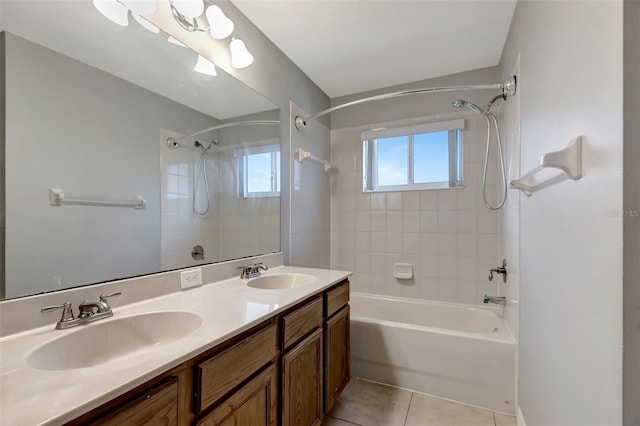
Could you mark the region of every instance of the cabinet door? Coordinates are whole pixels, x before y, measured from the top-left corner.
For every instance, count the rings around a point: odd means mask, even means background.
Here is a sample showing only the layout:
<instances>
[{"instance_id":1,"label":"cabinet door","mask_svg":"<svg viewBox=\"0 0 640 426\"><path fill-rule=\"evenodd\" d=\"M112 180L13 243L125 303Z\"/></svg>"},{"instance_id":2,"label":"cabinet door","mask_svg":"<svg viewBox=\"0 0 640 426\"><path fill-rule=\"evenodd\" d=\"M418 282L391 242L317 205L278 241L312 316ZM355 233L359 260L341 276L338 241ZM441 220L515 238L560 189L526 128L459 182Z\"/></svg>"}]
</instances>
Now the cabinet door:
<instances>
[{"instance_id":1,"label":"cabinet door","mask_svg":"<svg viewBox=\"0 0 640 426\"><path fill-rule=\"evenodd\" d=\"M197 422L197 426L276 426L277 418L277 375L276 368L273 364L230 397L223 401L220 405L204 418Z\"/></svg>"},{"instance_id":2,"label":"cabinet door","mask_svg":"<svg viewBox=\"0 0 640 426\"><path fill-rule=\"evenodd\" d=\"M325 412L329 412L340 394L348 382L350 377L350 340L349 336L350 328L350 311L348 305L326 321L325 338Z\"/></svg>"},{"instance_id":3,"label":"cabinet door","mask_svg":"<svg viewBox=\"0 0 640 426\"><path fill-rule=\"evenodd\" d=\"M322 390L323 386L322 373L322 350L323 346L322 339L322 328L318 330L302 341L282 357L282 426L303 426L320 425L322 418Z\"/></svg>"},{"instance_id":4,"label":"cabinet door","mask_svg":"<svg viewBox=\"0 0 640 426\"><path fill-rule=\"evenodd\" d=\"M149 390L142 395L111 414L97 421L90 423L94 425L121 425L125 426L160 425L178 425L178 406L177 402L178 392L178 384L176 378L172 377L169 381Z\"/></svg>"}]
</instances>

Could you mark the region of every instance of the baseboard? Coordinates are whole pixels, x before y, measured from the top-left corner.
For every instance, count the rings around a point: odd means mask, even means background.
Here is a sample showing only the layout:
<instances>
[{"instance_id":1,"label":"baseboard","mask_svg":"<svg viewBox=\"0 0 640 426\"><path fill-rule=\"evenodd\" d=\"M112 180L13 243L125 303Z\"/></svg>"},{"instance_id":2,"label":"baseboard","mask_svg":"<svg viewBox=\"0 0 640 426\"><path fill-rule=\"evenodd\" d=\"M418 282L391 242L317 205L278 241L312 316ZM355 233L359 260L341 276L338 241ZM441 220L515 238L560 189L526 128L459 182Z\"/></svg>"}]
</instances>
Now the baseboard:
<instances>
[{"instance_id":1,"label":"baseboard","mask_svg":"<svg viewBox=\"0 0 640 426\"><path fill-rule=\"evenodd\" d=\"M520 406L517 407L516 424L518 426L526 426L526 425Z\"/></svg>"}]
</instances>

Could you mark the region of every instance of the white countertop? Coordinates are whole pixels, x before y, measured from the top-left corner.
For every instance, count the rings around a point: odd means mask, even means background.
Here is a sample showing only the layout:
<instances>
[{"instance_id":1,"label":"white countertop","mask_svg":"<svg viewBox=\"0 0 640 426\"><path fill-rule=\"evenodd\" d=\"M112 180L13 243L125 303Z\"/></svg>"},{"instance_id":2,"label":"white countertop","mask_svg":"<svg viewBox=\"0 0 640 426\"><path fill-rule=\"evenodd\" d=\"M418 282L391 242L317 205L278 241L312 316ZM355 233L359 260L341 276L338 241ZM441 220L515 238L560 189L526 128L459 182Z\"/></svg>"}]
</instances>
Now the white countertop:
<instances>
[{"instance_id":1,"label":"white countertop","mask_svg":"<svg viewBox=\"0 0 640 426\"><path fill-rule=\"evenodd\" d=\"M248 287L245 280L234 278L116 308L113 317L66 330L54 330L54 324L0 339L0 424L16 426L20 425L57 424L69 421L89 411L238 334L245 331L313 294L318 293L349 276L351 272L281 266L262 274L299 273L312 275L317 279L314 283L296 288L280 290L265 290ZM60 371L38 370L26 365L26 358L33 350L58 337L123 317L157 311L184 311L200 315L203 319L202 325L194 332L174 342L144 349L93 367ZM70 347L69 351L83 349Z\"/></svg>"}]
</instances>

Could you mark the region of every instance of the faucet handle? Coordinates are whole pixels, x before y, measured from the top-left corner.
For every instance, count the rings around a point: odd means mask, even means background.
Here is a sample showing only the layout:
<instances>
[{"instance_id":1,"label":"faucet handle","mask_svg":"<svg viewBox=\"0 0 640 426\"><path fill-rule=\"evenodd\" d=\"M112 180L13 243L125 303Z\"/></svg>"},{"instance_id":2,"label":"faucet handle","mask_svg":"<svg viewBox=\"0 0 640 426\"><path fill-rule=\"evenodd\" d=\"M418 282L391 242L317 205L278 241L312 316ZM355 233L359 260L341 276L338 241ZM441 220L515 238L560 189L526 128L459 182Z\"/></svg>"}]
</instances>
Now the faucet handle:
<instances>
[{"instance_id":1,"label":"faucet handle","mask_svg":"<svg viewBox=\"0 0 640 426\"><path fill-rule=\"evenodd\" d=\"M60 322L62 323L73 320L74 316L71 302L66 301L62 305L58 305L48 306L41 308L42 313L48 312L59 309L63 310Z\"/></svg>"},{"instance_id":2,"label":"faucet handle","mask_svg":"<svg viewBox=\"0 0 640 426\"><path fill-rule=\"evenodd\" d=\"M111 297L116 296L122 295L122 293L121 291L117 291L107 295L103 294L102 293L99 297L99 300L109 306L107 299Z\"/></svg>"}]
</instances>

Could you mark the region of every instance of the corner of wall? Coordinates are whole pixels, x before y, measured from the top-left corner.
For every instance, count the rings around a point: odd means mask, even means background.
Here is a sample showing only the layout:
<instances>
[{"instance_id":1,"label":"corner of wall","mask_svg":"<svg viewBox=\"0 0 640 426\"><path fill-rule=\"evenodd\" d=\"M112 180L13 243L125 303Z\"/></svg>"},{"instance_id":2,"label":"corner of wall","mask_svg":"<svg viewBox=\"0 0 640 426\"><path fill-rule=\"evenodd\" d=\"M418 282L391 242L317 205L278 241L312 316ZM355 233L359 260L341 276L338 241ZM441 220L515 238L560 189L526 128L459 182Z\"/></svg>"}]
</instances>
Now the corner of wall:
<instances>
[{"instance_id":1,"label":"corner of wall","mask_svg":"<svg viewBox=\"0 0 640 426\"><path fill-rule=\"evenodd\" d=\"M5 228L6 224L5 213L5 186L3 183L0 187L0 271L3 271L0 275L0 299L4 299L5 295L5 255L4 251L5 245ZM5 100L5 32L0 32L0 110L6 111ZM5 122L6 118L4 112L0 116L0 182L6 182L5 175Z\"/></svg>"},{"instance_id":2,"label":"corner of wall","mask_svg":"<svg viewBox=\"0 0 640 426\"><path fill-rule=\"evenodd\" d=\"M637 326L640 322L640 265L637 261L640 257L640 245L638 237L640 233L640 217L638 216L640 207L640 171L637 166L640 162L640 146L637 139L640 132L640 123L638 119L640 112L640 44L640 2L632 0L625 0L623 13L624 75L623 124L624 128L623 201L623 231L624 235L623 250L624 351L623 356L623 425L640 425L640 331Z\"/></svg>"}]
</instances>

